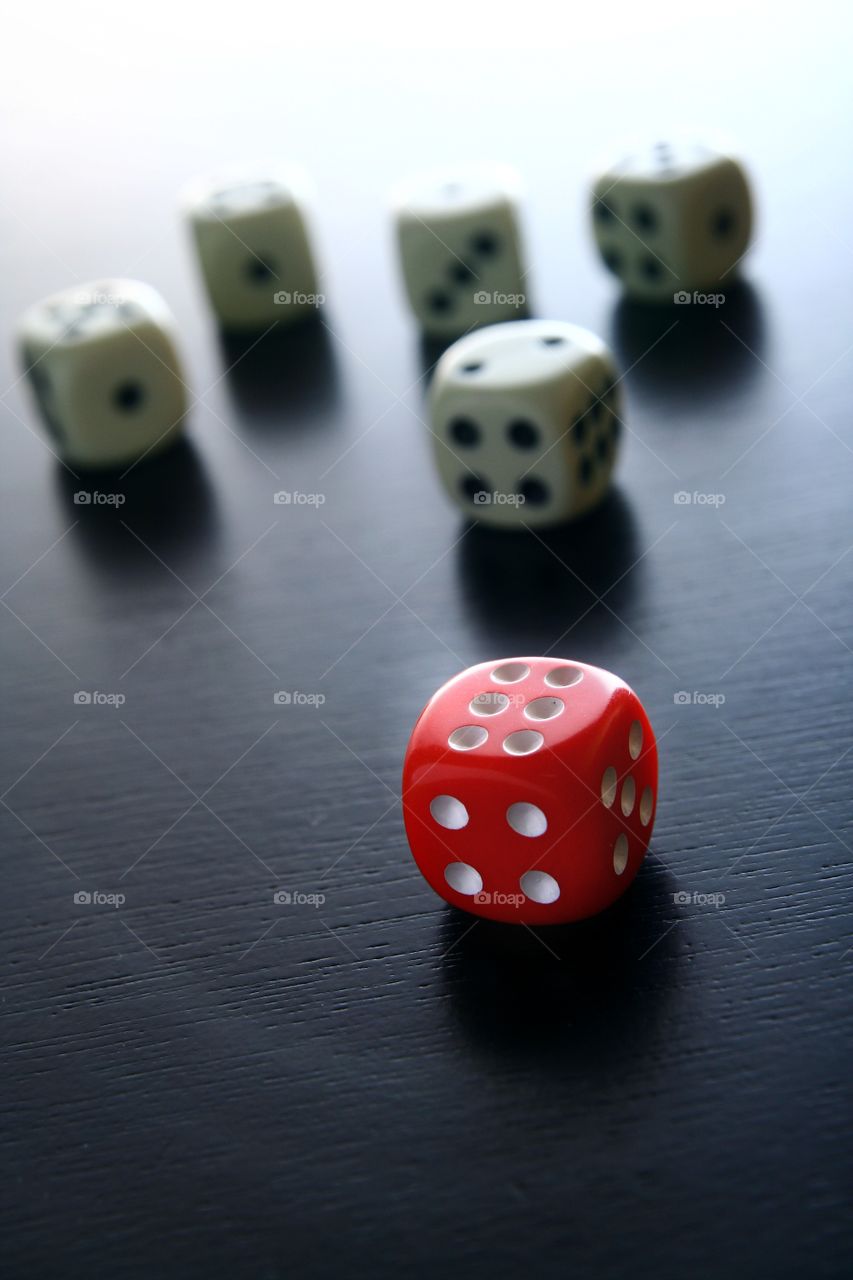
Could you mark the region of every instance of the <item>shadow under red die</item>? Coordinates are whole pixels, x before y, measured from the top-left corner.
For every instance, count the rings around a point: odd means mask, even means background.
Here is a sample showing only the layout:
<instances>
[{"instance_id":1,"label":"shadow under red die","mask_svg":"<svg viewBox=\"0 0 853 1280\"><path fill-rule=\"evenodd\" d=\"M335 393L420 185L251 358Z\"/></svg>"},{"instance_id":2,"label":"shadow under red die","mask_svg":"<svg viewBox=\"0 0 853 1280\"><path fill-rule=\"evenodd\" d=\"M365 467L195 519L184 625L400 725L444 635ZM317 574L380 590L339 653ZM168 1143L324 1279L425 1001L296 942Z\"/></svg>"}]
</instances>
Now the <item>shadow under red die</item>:
<instances>
[{"instance_id":1,"label":"shadow under red die","mask_svg":"<svg viewBox=\"0 0 853 1280\"><path fill-rule=\"evenodd\" d=\"M524 657L484 663L465 670L440 688L422 711L408 743L403 772L403 810L407 835L415 861L432 888L448 902L471 913L500 921L531 924L564 923L594 915L612 904L633 880L647 851L656 809L658 771L655 735L639 698L618 676L590 665L551 658Z\"/></svg>"}]
</instances>

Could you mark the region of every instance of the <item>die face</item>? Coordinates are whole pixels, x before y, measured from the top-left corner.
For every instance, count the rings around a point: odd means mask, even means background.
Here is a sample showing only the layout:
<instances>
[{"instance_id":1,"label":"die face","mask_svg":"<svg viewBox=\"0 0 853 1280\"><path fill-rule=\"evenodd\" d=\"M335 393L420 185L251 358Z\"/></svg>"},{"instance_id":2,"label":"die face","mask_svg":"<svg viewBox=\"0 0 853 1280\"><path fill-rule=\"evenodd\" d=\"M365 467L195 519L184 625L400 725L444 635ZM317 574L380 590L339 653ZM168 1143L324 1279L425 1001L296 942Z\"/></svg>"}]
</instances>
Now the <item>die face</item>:
<instances>
[{"instance_id":1,"label":"die face","mask_svg":"<svg viewBox=\"0 0 853 1280\"><path fill-rule=\"evenodd\" d=\"M684 222L679 213L682 195L678 190L678 182L670 179L660 186L643 178L616 178L609 173L597 182L593 192L592 217L594 234L604 264L619 280L626 292L645 299L668 301L682 287L687 265L684 238Z\"/></svg>"},{"instance_id":2,"label":"die face","mask_svg":"<svg viewBox=\"0 0 853 1280\"><path fill-rule=\"evenodd\" d=\"M304 183L296 176L288 182L272 178L230 182L197 182L186 192L185 203L208 296L220 324L226 328L253 329L274 323L288 323L315 313L319 302L316 271L303 209Z\"/></svg>"},{"instance_id":3,"label":"die face","mask_svg":"<svg viewBox=\"0 0 853 1280\"><path fill-rule=\"evenodd\" d=\"M423 711L410 740L403 775L405 824L415 861L434 890L448 902L479 915L510 922L563 923L596 914L620 896L640 867L652 829L657 785L657 758L653 732L638 698L618 677L589 665L544 658L512 658L470 668L441 688Z\"/></svg>"},{"instance_id":4,"label":"die face","mask_svg":"<svg viewBox=\"0 0 853 1280\"><path fill-rule=\"evenodd\" d=\"M736 161L699 144L676 146L658 145L658 149L631 155L599 177L593 187L592 220L595 238L604 263L631 295L655 301L672 301L676 292L713 286L732 270L748 247L752 221L749 189L744 172Z\"/></svg>"},{"instance_id":5,"label":"die face","mask_svg":"<svg viewBox=\"0 0 853 1280\"><path fill-rule=\"evenodd\" d=\"M395 195L396 229L404 282L411 307L423 331L438 336L454 336L476 327L518 318L525 310L524 270L516 204L516 182L513 174L500 169L494 173L483 172L431 175L402 186Z\"/></svg>"},{"instance_id":6,"label":"die face","mask_svg":"<svg viewBox=\"0 0 853 1280\"><path fill-rule=\"evenodd\" d=\"M612 177L637 180L655 186L661 183L678 183L691 176L714 167L720 157L718 152L698 139L688 138L675 138L670 141L657 142L649 146L639 146L621 158L610 171Z\"/></svg>"},{"instance_id":7,"label":"die face","mask_svg":"<svg viewBox=\"0 0 853 1280\"><path fill-rule=\"evenodd\" d=\"M41 365L45 355L45 349L37 344L29 344L24 341L20 343L20 357L28 382L37 405L42 424L48 437L59 452L68 455L68 442L67 433L61 415L61 398L57 377L51 378L47 370Z\"/></svg>"},{"instance_id":8,"label":"die face","mask_svg":"<svg viewBox=\"0 0 853 1280\"><path fill-rule=\"evenodd\" d=\"M174 337L174 322L163 298L147 285L127 280L107 280L52 296L30 309L21 320L19 331L21 355L49 435L69 461L85 468L120 466L163 448L178 435L186 408L186 394Z\"/></svg>"},{"instance_id":9,"label":"die face","mask_svg":"<svg viewBox=\"0 0 853 1280\"><path fill-rule=\"evenodd\" d=\"M448 350L438 364L432 384L430 411L433 442L439 474L449 495L470 518L501 527L544 526L584 514L605 496L618 452L621 429L620 402L615 365L605 344L590 332L562 322L530 321L501 324L467 336Z\"/></svg>"},{"instance_id":10,"label":"die face","mask_svg":"<svg viewBox=\"0 0 853 1280\"><path fill-rule=\"evenodd\" d=\"M715 166L691 180L685 193L684 210L685 227L684 238L686 260L691 264L690 279L695 289L710 288L729 277L747 250L751 238L753 218L750 191L743 169L733 160L722 156Z\"/></svg>"}]
</instances>

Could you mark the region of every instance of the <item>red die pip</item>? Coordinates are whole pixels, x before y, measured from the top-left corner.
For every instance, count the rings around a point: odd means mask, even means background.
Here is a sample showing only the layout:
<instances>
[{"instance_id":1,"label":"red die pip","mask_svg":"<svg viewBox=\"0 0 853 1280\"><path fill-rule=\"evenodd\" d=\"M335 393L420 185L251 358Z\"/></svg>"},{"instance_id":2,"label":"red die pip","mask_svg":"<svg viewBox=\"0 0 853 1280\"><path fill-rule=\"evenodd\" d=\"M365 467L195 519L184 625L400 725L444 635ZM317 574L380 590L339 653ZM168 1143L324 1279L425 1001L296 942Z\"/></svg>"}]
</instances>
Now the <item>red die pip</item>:
<instances>
[{"instance_id":1,"label":"red die pip","mask_svg":"<svg viewBox=\"0 0 853 1280\"><path fill-rule=\"evenodd\" d=\"M483 663L467 669L440 688L422 711L409 741L403 769L403 809L407 835L415 861L432 888L448 902L477 915L503 921L532 924L563 923L589 917L613 903L633 880L645 855L652 830L657 790L657 749L651 724L637 695L616 675L588 664L528 656Z\"/></svg>"}]
</instances>

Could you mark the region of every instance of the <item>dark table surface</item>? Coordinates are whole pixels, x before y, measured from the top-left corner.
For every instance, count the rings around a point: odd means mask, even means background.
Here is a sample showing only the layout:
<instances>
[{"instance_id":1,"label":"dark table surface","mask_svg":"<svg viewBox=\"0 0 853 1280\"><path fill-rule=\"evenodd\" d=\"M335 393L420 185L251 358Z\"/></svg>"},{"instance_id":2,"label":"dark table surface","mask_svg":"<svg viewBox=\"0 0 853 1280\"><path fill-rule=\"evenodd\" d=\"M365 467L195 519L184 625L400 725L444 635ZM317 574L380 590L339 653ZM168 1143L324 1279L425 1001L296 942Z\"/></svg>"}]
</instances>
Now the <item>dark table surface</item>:
<instances>
[{"instance_id":1,"label":"dark table surface","mask_svg":"<svg viewBox=\"0 0 853 1280\"><path fill-rule=\"evenodd\" d=\"M3 655L3 1271L11 1277L207 1277L511 1275L827 1277L851 1274L849 1092L853 581L850 106L845 34L827 6L789 23L778 11L644 23L639 11L583 28L566 48L500 50L472 39L453 51L297 50L280 19L251 5L178 24L156 3L133 23L105 8L19 15L0 83L7 121L2 205ZM641 694L660 739L662 783L652 850L633 888L611 912L579 927L532 933L460 917L432 895L406 851L399 800L401 758L417 712L442 681L474 661L547 652L615 669ZM524 174L533 309L601 332L626 370L627 438L612 498L590 520L541 540L466 527L438 487L421 418L430 359L402 306L386 210L387 187L411 170L475 158L508 161ZM45 448L10 349L15 315L42 294L107 275L139 276L163 291L178 316L193 404L186 444L126 477L122 509L74 505L79 484ZM760 211L756 247L723 306L647 311L619 303L587 240L585 175L632 137L690 125L735 137L752 168ZM305 164L319 186L315 228L328 303L320 324L250 343L221 342L206 311L175 205L187 177L234 162ZM74 705L76 690L122 694L124 705ZM323 505L273 503L278 490L323 495ZM74 901L91 892L125 895L120 906ZM276 905L275 890L324 898ZM275 705L277 689L316 696ZM679 491L725 499L677 504Z\"/></svg>"}]
</instances>

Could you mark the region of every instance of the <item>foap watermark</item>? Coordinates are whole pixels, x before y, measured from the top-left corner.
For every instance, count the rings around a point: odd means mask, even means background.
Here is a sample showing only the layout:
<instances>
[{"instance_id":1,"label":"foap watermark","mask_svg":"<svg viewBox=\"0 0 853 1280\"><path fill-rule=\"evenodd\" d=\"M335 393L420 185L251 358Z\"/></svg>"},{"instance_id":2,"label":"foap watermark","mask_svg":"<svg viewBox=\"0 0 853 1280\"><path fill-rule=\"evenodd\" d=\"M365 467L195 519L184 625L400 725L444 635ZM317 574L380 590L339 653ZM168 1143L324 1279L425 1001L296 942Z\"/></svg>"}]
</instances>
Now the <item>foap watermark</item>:
<instances>
[{"instance_id":1,"label":"foap watermark","mask_svg":"<svg viewBox=\"0 0 853 1280\"><path fill-rule=\"evenodd\" d=\"M673 294L673 302L678 305L710 305L718 308L725 303L725 295L721 293L705 293L698 291L679 290Z\"/></svg>"},{"instance_id":2,"label":"foap watermark","mask_svg":"<svg viewBox=\"0 0 853 1280\"><path fill-rule=\"evenodd\" d=\"M310 693L295 691L278 690L273 695L273 704L279 706L312 706L316 708L324 705L326 701L326 695L318 692Z\"/></svg>"},{"instance_id":3,"label":"foap watermark","mask_svg":"<svg viewBox=\"0 0 853 1280\"><path fill-rule=\"evenodd\" d=\"M306 493L299 491L276 491L273 500L275 505L313 506L318 507L324 505L326 501L326 495L321 493Z\"/></svg>"},{"instance_id":4,"label":"foap watermark","mask_svg":"<svg viewBox=\"0 0 853 1280\"><path fill-rule=\"evenodd\" d=\"M475 696L470 703L470 709L475 714L485 716L497 714L511 707L523 707L529 700L529 695L522 692L487 691Z\"/></svg>"},{"instance_id":5,"label":"foap watermark","mask_svg":"<svg viewBox=\"0 0 853 1280\"><path fill-rule=\"evenodd\" d=\"M673 694L673 701L676 706L696 705L701 706L712 706L717 709L724 705L727 697L721 692L706 692L695 690L691 691L681 690Z\"/></svg>"},{"instance_id":6,"label":"foap watermark","mask_svg":"<svg viewBox=\"0 0 853 1280\"><path fill-rule=\"evenodd\" d=\"M118 910L126 901L126 894L98 891L77 890L73 896L74 905L97 906L108 906Z\"/></svg>"},{"instance_id":7,"label":"foap watermark","mask_svg":"<svg viewBox=\"0 0 853 1280\"><path fill-rule=\"evenodd\" d=\"M108 693L97 691L77 690L73 696L73 703L78 706L95 705L111 706L117 708L124 706L127 697L121 693Z\"/></svg>"},{"instance_id":8,"label":"foap watermark","mask_svg":"<svg viewBox=\"0 0 853 1280\"><path fill-rule=\"evenodd\" d=\"M107 505L120 507L126 502L126 496L121 493L107 493L96 490L89 491L81 490L74 493L73 498L74 505Z\"/></svg>"},{"instance_id":9,"label":"foap watermark","mask_svg":"<svg viewBox=\"0 0 853 1280\"><path fill-rule=\"evenodd\" d=\"M473 903L481 905L492 905L509 906L518 909L525 903L525 895L521 893L505 893L498 891L481 891L473 896Z\"/></svg>"},{"instance_id":10,"label":"foap watermark","mask_svg":"<svg viewBox=\"0 0 853 1280\"><path fill-rule=\"evenodd\" d=\"M127 300L125 296L100 290L82 290L74 293L73 298L74 304L81 307L96 307L100 306L119 307L125 304Z\"/></svg>"},{"instance_id":11,"label":"foap watermark","mask_svg":"<svg viewBox=\"0 0 853 1280\"><path fill-rule=\"evenodd\" d=\"M311 306L318 308L324 305L326 300L325 295L321 293L309 293L298 291L279 290L274 293L274 304L282 306L295 306L304 307Z\"/></svg>"},{"instance_id":12,"label":"foap watermark","mask_svg":"<svg viewBox=\"0 0 853 1280\"><path fill-rule=\"evenodd\" d=\"M673 496L674 505L684 506L689 505L719 507L725 504L726 498L725 494L681 491L676 491Z\"/></svg>"},{"instance_id":13,"label":"foap watermark","mask_svg":"<svg viewBox=\"0 0 853 1280\"><path fill-rule=\"evenodd\" d=\"M525 503L526 499L525 495L518 493L508 493L504 492L479 490L474 493L472 497L473 505L502 505L520 507Z\"/></svg>"},{"instance_id":14,"label":"foap watermark","mask_svg":"<svg viewBox=\"0 0 853 1280\"><path fill-rule=\"evenodd\" d=\"M673 893L673 904L680 906L691 905L719 909L726 901L725 894L720 892L704 893L697 890L691 891L680 890Z\"/></svg>"},{"instance_id":15,"label":"foap watermark","mask_svg":"<svg viewBox=\"0 0 853 1280\"><path fill-rule=\"evenodd\" d=\"M522 293L505 293L500 291L478 290L473 294L473 302L477 305L488 305L509 306L523 309L526 305L526 295Z\"/></svg>"},{"instance_id":16,"label":"foap watermark","mask_svg":"<svg viewBox=\"0 0 853 1280\"><path fill-rule=\"evenodd\" d=\"M326 902L325 894L316 892L310 893L281 889L277 889L273 895L274 905L287 906L295 905L300 906L312 906L316 909Z\"/></svg>"}]
</instances>

